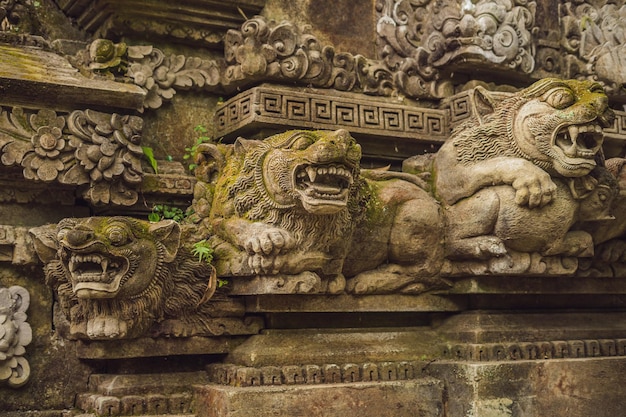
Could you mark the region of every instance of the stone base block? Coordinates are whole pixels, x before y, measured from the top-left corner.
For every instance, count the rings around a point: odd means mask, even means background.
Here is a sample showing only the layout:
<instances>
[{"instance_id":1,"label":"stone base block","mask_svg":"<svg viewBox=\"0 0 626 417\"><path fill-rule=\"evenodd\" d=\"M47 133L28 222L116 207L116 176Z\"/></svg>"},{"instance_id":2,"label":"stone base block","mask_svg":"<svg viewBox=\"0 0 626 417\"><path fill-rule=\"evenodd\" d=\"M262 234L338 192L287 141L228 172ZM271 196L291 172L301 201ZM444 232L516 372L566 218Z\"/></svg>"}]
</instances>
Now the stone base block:
<instances>
[{"instance_id":1,"label":"stone base block","mask_svg":"<svg viewBox=\"0 0 626 417\"><path fill-rule=\"evenodd\" d=\"M449 399L446 404L446 416L453 417L543 417L547 416L588 417L610 417L626 415L626 357L598 357L575 359L500 361L477 363L434 362L426 370L428 374L444 381Z\"/></svg>"},{"instance_id":2,"label":"stone base block","mask_svg":"<svg viewBox=\"0 0 626 417\"><path fill-rule=\"evenodd\" d=\"M197 387L195 396L197 417L259 417L282 416L333 417L344 417L348 416L371 417L389 416L398 417L443 417L443 383L433 378L423 378L416 380L336 384L259 386L246 388L217 385L209 385Z\"/></svg>"}]
</instances>

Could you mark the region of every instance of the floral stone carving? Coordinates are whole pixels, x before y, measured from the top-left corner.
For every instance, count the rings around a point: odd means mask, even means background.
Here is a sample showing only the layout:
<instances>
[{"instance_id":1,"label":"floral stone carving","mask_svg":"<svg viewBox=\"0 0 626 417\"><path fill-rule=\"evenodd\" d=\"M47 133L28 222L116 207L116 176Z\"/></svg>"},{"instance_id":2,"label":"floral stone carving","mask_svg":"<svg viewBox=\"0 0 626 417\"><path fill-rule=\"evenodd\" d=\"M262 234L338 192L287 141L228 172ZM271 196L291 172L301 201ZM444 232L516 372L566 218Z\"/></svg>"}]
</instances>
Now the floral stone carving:
<instances>
[{"instance_id":1,"label":"floral stone carving","mask_svg":"<svg viewBox=\"0 0 626 417\"><path fill-rule=\"evenodd\" d=\"M447 222L446 255L453 259L488 259L502 257L512 250L545 255L593 256L593 241L590 234L582 231L569 231L571 226L579 220L606 218L611 203L617 191L616 182L606 169L597 166L596 158L603 142L602 128L610 125L613 119L606 95L599 84L586 81L544 79L496 105L484 91L476 90L476 99L494 106L493 112L484 116L478 116L460 125L434 158L437 195L444 202Z\"/></svg>"},{"instance_id":2,"label":"floral stone carving","mask_svg":"<svg viewBox=\"0 0 626 417\"><path fill-rule=\"evenodd\" d=\"M44 226L30 230L39 256L44 263L47 283L57 292L61 308L69 322L69 336L75 338L99 339L132 338L145 335L152 326L167 319L176 319L197 329L209 331L212 308L207 301L216 289L215 277L210 265L192 256L189 248L180 243L183 232L179 224L169 220L155 223L122 217L94 217L82 219L64 219L58 225Z\"/></svg>"},{"instance_id":3,"label":"floral stone carving","mask_svg":"<svg viewBox=\"0 0 626 417\"><path fill-rule=\"evenodd\" d=\"M442 265L440 207L425 189L427 185L415 176L403 173L359 170L361 148L346 130L337 131L291 131L273 136L263 141L238 139L234 145L203 144L199 149L202 154L199 168L207 178L214 178L214 171L220 172L218 179L207 187L201 187L195 198L201 213L206 213L207 203L212 202L208 220L216 253L218 274L228 276L285 276L302 275L303 285L308 286L305 278L313 273L327 280L326 291L336 293L345 290L345 277L349 278L348 290L360 293L375 291L389 292L401 289L407 292L420 292L443 284L435 276ZM397 278L390 282L390 274Z\"/></svg>"},{"instance_id":4,"label":"floral stone carving","mask_svg":"<svg viewBox=\"0 0 626 417\"><path fill-rule=\"evenodd\" d=\"M24 358L25 348L32 340L32 331L30 326L26 321L26 314L30 301L30 295L25 288L18 286L7 287L0 287L0 383L4 383L13 388L17 388L25 384L30 376L30 367L28 361Z\"/></svg>"},{"instance_id":5,"label":"floral stone carving","mask_svg":"<svg viewBox=\"0 0 626 417\"><path fill-rule=\"evenodd\" d=\"M137 189L142 179L141 159L143 154L140 144L143 120L138 117L103 113L90 110L72 112L68 114L60 114L51 110L27 111L21 108L0 108L0 147L2 164L8 166L22 166L24 177L31 180L72 185L89 185L84 194L93 204L106 204L133 205L138 199Z\"/></svg>"},{"instance_id":6,"label":"floral stone carving","mask_svg":"<svg viewBox=\"0 0 626 417\"><path fill-rule=\"evenodd\" d=\"M131 81L145 91L144 108L156 109L169 100L180 90L203 90L221 94L241 91L244 87L263 81L273 81L347 91L359 91L369 95L390 96L399 94L411 97L428 98L441 98L452 93L452 85L447 81L440 81L438 74L426 68L422 68L410 57L401 65L392 60L372 60L360 55L336 51L332 45L324 45L313 35L289 22L276 23L258 15L243 23L240 30L229 30L224 37L224 57L212 60L173 54L168 55L151 45L126 47L123 43L116 44L109 40L99 39L91 44L88 51L82 51L74 61L75 65L103 74L118 76L119 81Z\"/></svg>"}]
</instances>

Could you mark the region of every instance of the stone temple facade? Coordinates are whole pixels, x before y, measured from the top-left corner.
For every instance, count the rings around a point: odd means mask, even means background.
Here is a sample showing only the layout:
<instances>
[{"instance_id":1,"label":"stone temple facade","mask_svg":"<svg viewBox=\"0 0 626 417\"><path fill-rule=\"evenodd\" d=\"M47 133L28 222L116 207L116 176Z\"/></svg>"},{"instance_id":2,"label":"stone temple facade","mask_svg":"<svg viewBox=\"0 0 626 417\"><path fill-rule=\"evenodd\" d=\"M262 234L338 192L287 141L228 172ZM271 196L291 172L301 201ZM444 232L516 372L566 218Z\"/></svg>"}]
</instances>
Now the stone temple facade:
<instances>
[{"instance_id":1,"label":"stone temple facade","mask_svg":"<svg viewBox=\"0 0 626 417\"><path fill-rule=\"evenodd\" d=\"M626 2L596 0L179 0L0 0L0 415L10 417L100 417L104 416L245 417L252 416L609 417L626 415Z\"/></svg>"}]
</instances>

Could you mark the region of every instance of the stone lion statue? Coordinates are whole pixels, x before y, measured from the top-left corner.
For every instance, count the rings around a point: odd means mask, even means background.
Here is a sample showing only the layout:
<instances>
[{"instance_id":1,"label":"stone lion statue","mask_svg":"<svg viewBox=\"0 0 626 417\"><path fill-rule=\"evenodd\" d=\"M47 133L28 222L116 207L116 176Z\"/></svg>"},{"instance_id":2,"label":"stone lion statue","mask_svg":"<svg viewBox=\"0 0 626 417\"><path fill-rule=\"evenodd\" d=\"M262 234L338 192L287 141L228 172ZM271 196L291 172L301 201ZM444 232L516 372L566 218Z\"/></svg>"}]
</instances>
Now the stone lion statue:
<instances>
[{"instance_id":1,"label":"stone lion statue","mask_svg":"<svg viewBox=\"0 0 626 417\"><path fill-rule=\"evenodd\" d=\"M69 336L77 338L99 339L132 338L144 335L154 324L169 318L196 321L208 316L209 308L205 303L215 289L214 275L207 263L197 261L181 243L181 225L170 220L153 223L125 217L93 217L84 219L72 218L62 220L58 225L44 226L31 230L38 255L45 264L46 281L56 292L62 310L69 322Z\"/></svg>"},{"instance_id":2,"label":"stone lion statue","mask_svg":"<svg viewBox=\"0 0 626 417\"><path fill-rule=\"evenodd\" d=\"M432 283L425 283L439 271L441 257L441 230L439 206L425 189L426 185L416 176L403 173L360 170L361 148L347 131L313 131L297 130L275 135L264 140L248 140L240 138L232 145L203 144L200 168L205 171L206 165L221 170L213 188L202 187L204 195L195 199L208 207L206 195L210 195L209 229L216 252L218 274L231 276L293 274L311 271L330 279L328 292L342 292L345 287L345 277L349 278L348 289L357 292L388 292L400 288L421 292Z\"/></svg>"},{"instance_id":3,"label":"stone lion statue","mask_svg":"<svg viewBox=\"0 0 626 417\"><path fill-rule=\"evenodd\" d=\"M588 256L593 255L593 240L587 232L569 230L575 222L607 217L611 202L616 193L616 185L604 168L597 167L603 141L602 128L611 125L614 116L601 85L587 81L549 79L542 80L498 103L491 99L487 91L477 88L475 99L490 106L492 113L479 115L459 126L434 157L434 168L436 195L444 204L448 226L446 230L446 257L453 259L486 259L503 256L511 249L526 252L538 252L545 255ZM592 203L601 200L599 206Z\"/></svg>"}]
</instances>

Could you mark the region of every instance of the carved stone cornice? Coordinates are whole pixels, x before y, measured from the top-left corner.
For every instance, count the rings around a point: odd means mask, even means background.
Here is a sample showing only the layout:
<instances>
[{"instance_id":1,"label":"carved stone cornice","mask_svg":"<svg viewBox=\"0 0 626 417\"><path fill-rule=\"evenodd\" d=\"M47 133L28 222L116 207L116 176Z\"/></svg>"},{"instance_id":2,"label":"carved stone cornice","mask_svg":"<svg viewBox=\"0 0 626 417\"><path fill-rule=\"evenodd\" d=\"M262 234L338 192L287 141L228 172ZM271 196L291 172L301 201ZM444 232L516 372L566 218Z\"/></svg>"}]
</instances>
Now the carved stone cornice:
<instances>
[{"instance_id":1,"label":"carved stone cornice","mask_svg":"<svg viewBox=\"0 0 626 417\"><path fill-rule=\"evenodd\" d=\"M18 286L7 287L0 287L0 383L16 388L23 386L28 380L30 376L30 367L28 361L24 358L25 348L32 340L32 331L30 325L26 321L26 314L30 301L30 294L25 288Z\"/></svg>"},{"instance_id":2,"label":"carved stone cornice","mask_svg":"<svg viewBox=\"0 0 626 417\"><path fill-rule=\"evenodd\" d=\"M396 149L376 149L377 154L402 154L407 157L418 152L416 146L443 143L450 133L448 111L412 105L392 100L375 100L361 94L345 93L325 94L323 90L294 88L271 85L263 85L258 87L251 88L220 105L216 110L215 115L216 136L234 137L246 134L261 127L274 127L278 130L290 127L318 129L329 129L344 128L356 135L361 143L374 145L381 140L396 144Z\"/></svg>"},{"instance_id":3,"label":"carved stone cornice","mask_svg":"<svg viewBox=\"0 0 626 417\"><path fill-rule=\"evenodd\" d=\"M175 41L199 44L203 46L215 47L221 42L226 31L236 27L248 16L253 16L259 13L265 4L265 0L242 0L230 1L208 0L194 1L186 0L173 2L160 0L143 1L139 0L122 1L114 0L99 0L87 2L80 0L55 0L60 9L69 17L73 18L84 30L102 37L122 37L131 35L147 37L160 37Z\"/></svg>"},{"instance_id":4,"label":"carved stone cornice","mask_svg":"<svg viewBox=\"0 0 626 417\"><path fill-rule=\"evenodd\" d=\"M3 166L17 166L22 168L24 177L29 180L78 186L85 185L84 197L94 204L132 205L137 201L138 195L137 190L142 179L141 159L143 154L140 144L143 121L140 117L134 116L104 113L91 110L77 110L70 113L64 113L46 109L36 111L15 107L0 107L0 160Z\"/></svg>"},{"instance_id":5,"label":"carved stone cornice","mask_svg":"<svg viewBox=\"0 0 626 417\"><path fill-rule=\"evenodd\" d=\"M72 110L77 108L96 107L104 107L120 109L141 109L145 93L139 88L128 83L124 84L101 78L89 78L83 75L64 58L54 53L35 47L23 46L19 47L8 45L0 44L0 89L2 93L0 104L7 105L16 105L32 107L34 102L39 106L49 106L56 109Z\"/></svg>"},{"instance_id":6,"label":"carved stone cornice","mask_svg":"<svg viewBox=\"0 0 626 417\"><path fill-rule=\"evenodd\" d=\"M133 83L141 87L147 95L143 107L157 109L165 102L169 101L178 90L201 90L223 94L235 93L253 84L264 81L356 92L378 96L405 96L415 98L440 98L452 92L450 83L439 81L437 75L426 79L415 74L409 69L399 71L384 61L374 60L344 52L336 52L333 46L323 44L314 36L288 22L277 24L258 16L244 22L240 30L229 30L224 37L224 57L216 60L175 54L167 55L159 49L152 46L128 46L120 59L115 58L108 67L94 68L93 63L101 59L92 54L85 66L93 70L126 73L122 80L131 79ZM115 45L112 41L95 40L100 44L108 42L114 51ZM128 71L118 65L128 62Z\"/></svg>"}]
</instances>

